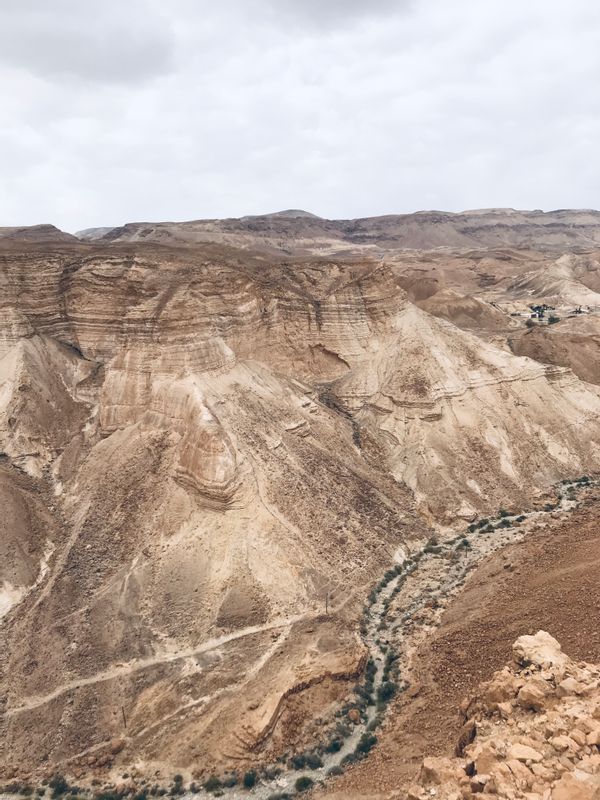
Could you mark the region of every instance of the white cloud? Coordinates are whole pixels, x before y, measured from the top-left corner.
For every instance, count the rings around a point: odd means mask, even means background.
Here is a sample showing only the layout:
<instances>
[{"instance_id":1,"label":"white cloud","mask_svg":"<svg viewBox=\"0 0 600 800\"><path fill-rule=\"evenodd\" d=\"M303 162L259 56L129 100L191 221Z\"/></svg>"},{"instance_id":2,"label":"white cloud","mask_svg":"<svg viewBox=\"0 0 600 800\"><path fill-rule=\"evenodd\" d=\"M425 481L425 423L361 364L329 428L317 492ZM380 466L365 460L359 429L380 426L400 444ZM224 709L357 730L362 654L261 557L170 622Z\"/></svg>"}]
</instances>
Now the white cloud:
<instances>
[{"instance_id":1,"label":"white cloud","mask_svg":"<svg viewBox=\"0 0 600 800\"><path fill-rule=\"evenodd\" d=\"M30 0L0 12L0 175L0 225L51 222L67 229L145 219L181 219L259 213L285 207L303 207L325 216L348 217L431 208L459 209L494 205L542 208L599 205L600 166L597 145L600 123L600 8L594 0L488 0L423 0L419 2L331 0L224 0L219 4L191 0L76 3L72 0Z\"/></svg>"}]
</instances>

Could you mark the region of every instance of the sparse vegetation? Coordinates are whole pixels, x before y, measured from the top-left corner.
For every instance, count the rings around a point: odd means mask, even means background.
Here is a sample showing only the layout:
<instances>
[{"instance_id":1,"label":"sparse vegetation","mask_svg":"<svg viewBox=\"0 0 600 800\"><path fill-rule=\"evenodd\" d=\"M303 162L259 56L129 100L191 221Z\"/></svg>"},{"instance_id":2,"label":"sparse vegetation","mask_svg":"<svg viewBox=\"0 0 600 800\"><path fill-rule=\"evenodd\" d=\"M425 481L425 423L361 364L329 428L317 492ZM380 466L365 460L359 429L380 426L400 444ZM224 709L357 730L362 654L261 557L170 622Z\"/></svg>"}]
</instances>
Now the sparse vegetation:
<instances>
[{"instance_id":1,"label":"sparse vegetation","mask_svg":"<svg viewBox=\"0 0 600 800\"><path fill-rule=\"evenodd\" d=\"M222 785L221 781L218 777L213 775L214 776L210 776L204 784L204 789L209 792L214 792L221 789Z\"/></svg>"},{"instance_id":2,"label":"sparse vegetation","mask_svg":"<svg viewBox=\"0 0 600 800\"><path fill-rule=\"evenodd\" d=\"M316 753L312 752L306 754L306 766L313 770L323 767L323 762L320 756Z\"/></svg>"},{"instance_id":3,"label":"sparse vegetation","mask_svg":"<svg viewBox=\"0 0 600 800\"><path fill-rule=\"evenodd\" d=\"M382 683L378 690L377 695L378 699L381 703L385 703L392 699L396 693L397 689L396 684L389 680Z\"/></svg>"},{"instance_id":4,"label":"sparse vegetation","mask_svg":"<svg viewBox=\"0 0 600 800\"><path fill-rule=\"evenodd\" d=\"M255 786L258 778L256 771L252 770L248 770L244 775L243 780L243 784L244 788L250 789Z\"/></svg>"},{"instance_id":5,"label":"sparse vegetation","mask_svg":"<svg viewBox=\"0 0 600 800\"><path fill-rule=\"evenodd\" d=\"M344 742L341 738L335 737L329 741L329 742L325 747L325 753L336 753L340 751Z\"/></svg>"},{"instance_id":6,"label":"sparse vegetation","mask_svg":"<svg viewBox=\"0 0 600 800\"><path fill-rule=\"evenodd\" d=\"M68 783L62 775L58 774L51 778L48 785L52 791L50 796L53 798L57 798L69 792L70 788Z\"/></svg>"},{"instance_id":7,"label":"sparse vegetation","mask_svg":"<svg viewBox=\"0 0 600 800\"><path fill-rule=\"evenodd\" d=\"M302 792L306 791L312 787L314 782L309 776L301 776L296 780L295 784L295 788L297 792Z\"/></svg>"},{"instance_id":8,"label":"sparse vegetation","mask_svg":"<svg viewBox=\"0 0 600 800\"><path fill-rule=\"evenodd\" d=\"M362 754L367 755L377 742L377 737L371 733L366 732L362 735L356 748L356 752Z\"/></svg>"}]
</instances>

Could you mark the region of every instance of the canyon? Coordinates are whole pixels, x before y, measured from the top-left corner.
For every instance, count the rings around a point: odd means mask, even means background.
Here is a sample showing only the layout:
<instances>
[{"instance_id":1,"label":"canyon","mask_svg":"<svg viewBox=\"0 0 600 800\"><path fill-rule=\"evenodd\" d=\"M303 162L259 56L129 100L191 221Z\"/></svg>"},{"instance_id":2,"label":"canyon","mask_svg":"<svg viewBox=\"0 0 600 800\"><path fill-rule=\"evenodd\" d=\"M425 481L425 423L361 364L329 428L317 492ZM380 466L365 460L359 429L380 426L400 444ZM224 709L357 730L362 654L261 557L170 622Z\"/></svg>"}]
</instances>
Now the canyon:
<instances>
[{"instance_id":1,"label":"canyon","mask_svg":"<svg viewBox=\"0 0 600 800\"><path fill-rule=\"evenodd\" d=\"M523 212L495 209L454 214L438 212L334 222L298 210L234 220L131 224L67 234L49 225L0 229L0 725L0 778L37 781L60 772L87 786L91 780L113 785L124 773L162 786L181 774L187 783L284 764L328 736L366 672L398 580L398 602L425 602L422 620L399 663L407 691L390 703L379 737L383 744L409 695L421 630L428 637L459 602L468 578L514 541L526 549L531 511L564 526L578 514L566 489L579 486L586 508L595 501L588 477L600 472L600 376L597 357L600 302L600 213L591 211ZM364 623L365 604L382 577L386 582L368 624ZM361 784L361 764L350 768L353 784L330 790L348 798ZM354 722L354 746L373 720L368 714ZM373 685L380 689L387 649L380 650ZM277 792L276 783L253 789L256 798Z\"/></svg>"}]
</instances>

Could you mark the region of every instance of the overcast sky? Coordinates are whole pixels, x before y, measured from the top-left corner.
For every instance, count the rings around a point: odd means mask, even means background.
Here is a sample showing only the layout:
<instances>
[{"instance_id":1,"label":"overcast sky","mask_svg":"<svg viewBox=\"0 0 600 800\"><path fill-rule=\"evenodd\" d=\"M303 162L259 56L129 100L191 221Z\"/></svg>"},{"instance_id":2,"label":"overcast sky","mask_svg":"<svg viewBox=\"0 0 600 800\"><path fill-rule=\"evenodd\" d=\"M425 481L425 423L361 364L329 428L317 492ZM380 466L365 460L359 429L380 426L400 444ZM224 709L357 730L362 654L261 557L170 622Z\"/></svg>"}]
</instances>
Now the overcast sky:
<instances>
[{"instance_id":1,"label":"overcast sky","mask_svg":"<svg viewBox=\"0 0 600 800\"><path fill-rule=\"evenodd\" d=\"M188 0L0 0L0 226L51 222L66 230L144 220L177 220L262 213L285 208L303 208L333 219L436 208L450 210L496 206L528 208L600 207L600 2L593 0Z\"/></svg>"}]
</instances>

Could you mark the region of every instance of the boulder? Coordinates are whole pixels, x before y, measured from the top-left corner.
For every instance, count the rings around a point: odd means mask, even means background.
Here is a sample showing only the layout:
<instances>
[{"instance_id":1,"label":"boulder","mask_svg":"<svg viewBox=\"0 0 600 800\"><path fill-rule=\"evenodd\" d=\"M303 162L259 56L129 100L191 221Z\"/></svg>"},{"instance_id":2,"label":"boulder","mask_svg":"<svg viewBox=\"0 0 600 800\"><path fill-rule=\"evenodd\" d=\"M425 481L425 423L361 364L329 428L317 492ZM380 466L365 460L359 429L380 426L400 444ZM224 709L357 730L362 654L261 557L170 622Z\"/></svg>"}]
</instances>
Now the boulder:
<instances>
[{"instance_id":1,"label":"boulder","mask_svg":"<svg viewBox=\"0 0 600 800\"><path fill-rule=\"evenodd\" d=\"M527 710L540 711L546 707L548 700L552 693L552 689L546 681L538 677L530 680L522 686L517 695L517 702L519 706Z\"/></svg>"},{"instance_id":2,"label":"boulder","mask_svg":"<svg viewBox=\"0 0 600 800\"><path fill-rule=\"evenodd\" d=\"M600 800L600 781L596 780L592 777L588 776L577 775L573 773L565 773L552 790L551 800Z\"/></svg>"},{"instance_id":3,"label":"boulder","mask_svg":"<svg viewBox=\"0 0 600 800\"><path fill-rule=\"evenodd\" d=\"M537 750L529 746L517 743L514 743L509 749L507 758L516 760L523 763L532 762L534 763L543 761L543 754Z\"/></svg>"},{"instance_id":4,"label":"boulder","mask_svg":"<svg viewBox=\"0 0 600 800\"><path fill-rule=\"evenodd\" d=\"M525 635L518 638L513 645L513 655L517 664L521 666L534 665L541 669L559 666L565 666L568 662L568 657L562 651L560 644L547 632L540 630L534 635Z\"/></svg>"}]
</instances>

